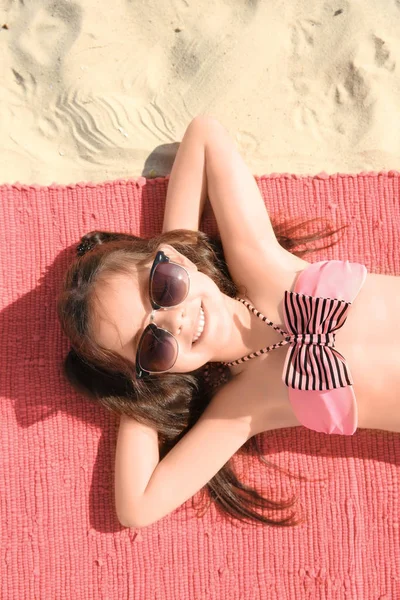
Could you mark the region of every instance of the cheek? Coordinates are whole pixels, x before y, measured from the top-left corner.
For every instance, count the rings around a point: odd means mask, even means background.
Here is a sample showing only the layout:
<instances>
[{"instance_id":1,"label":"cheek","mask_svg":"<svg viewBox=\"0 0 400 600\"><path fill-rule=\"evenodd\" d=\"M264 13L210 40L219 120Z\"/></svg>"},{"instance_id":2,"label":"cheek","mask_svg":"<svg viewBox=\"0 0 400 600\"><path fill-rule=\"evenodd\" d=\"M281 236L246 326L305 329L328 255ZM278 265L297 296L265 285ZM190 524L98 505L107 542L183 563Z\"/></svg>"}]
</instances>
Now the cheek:
<instances>
[{"instance_id":1,"label":"cheek","mask_svg":"<svg viewBox=\"0 0 400 600\"><path fill-rule=\"evenodd\" d=\"M197 297L203 296L215 299L222 294L221 293L218 287L211 278L201 272L197 272L196 276L193 279L193 289Z\"/></svg>"}]
</instances>

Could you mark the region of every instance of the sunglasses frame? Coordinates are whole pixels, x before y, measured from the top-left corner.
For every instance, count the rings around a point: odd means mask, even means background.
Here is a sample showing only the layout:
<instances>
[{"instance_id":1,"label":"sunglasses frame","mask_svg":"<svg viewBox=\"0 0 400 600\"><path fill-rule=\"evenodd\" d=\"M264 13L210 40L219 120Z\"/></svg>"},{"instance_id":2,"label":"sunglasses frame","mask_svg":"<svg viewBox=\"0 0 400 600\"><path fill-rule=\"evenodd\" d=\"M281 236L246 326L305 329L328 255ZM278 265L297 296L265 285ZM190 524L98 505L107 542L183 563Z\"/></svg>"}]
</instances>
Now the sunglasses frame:
<instances>
[{"instance_id":1,"label":"sunglasses frame","mask_svg":"<svg viewBox=\"0 0 400 600\"><path fill-rule=\"evenodd\" d=\"M190 275L186 268L181 265L170 260L168 256L161 250L157 252L151 268L149 278L149 297L152 308L152 312L150 316L150 321L153 321L154 317L154 312L158 310L167 310L175 307L182 303L186 298L189 292L190 284ZM138 379L142 379L154 373L164 373L170 370L174 365L177 359L179 351L179 343L175 336L170 332L164 328L156 326L156 323L150 322L150 324L146 326L139 340L136 355L136 376ZM187 291L185 297L177 304L167 307L158 304L153 300L151 292L152 281L156 267L162 263L170 263L181 268L186 272L188 279ZM161 371L147 371L140 366L139 356L143 339L149 331L157 332L158 329L169 334L175 341L177 348L177 354L174 362L167 370Z\"/></svg>"}]
</instances>

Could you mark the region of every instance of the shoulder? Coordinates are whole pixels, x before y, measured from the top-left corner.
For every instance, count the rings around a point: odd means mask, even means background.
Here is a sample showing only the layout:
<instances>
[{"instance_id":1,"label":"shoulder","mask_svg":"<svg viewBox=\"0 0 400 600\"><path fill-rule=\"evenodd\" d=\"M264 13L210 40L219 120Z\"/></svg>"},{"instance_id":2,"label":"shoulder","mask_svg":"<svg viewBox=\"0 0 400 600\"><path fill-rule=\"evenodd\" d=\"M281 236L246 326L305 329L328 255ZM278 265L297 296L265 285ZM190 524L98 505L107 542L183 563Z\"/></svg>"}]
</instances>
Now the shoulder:
<instances>
[{"instance_id":1,"label":"shoulder","mask_svg":"<svg viewBox=\"0 0 400 600\"><path fill-rule=\"evenodd\" d=\"M300 277L308 268L312 264L290 253L283 254L279 254L273 257L270 254L266 260L261 253L257 260L248 256L248 269L246 275L242 281L234 282L238 285L239 291L245 286L245 295L255 307L276 325L283 326L284 322L283 314L285 291L294 291Z\"/></svg>"},{"instance_id":2,"label":"shoulder","mask_svg":"<svg viewBox=\"0 0 400 600\"><path fill-rule=\"evenodd\" d=\"M260 433L270 430L300 425L291 408L288 398L287 390L281 380L282 362L283 353L280 359L277 353L266 360L261 357L246 364L247 368L222 387L218 391L209 404L208 408L212 415L222 419L226 425L229 421L229 426L245 427L249 438Z\"/></svg>"},{"instance_id":3,"label":"shoulder","mask_svg":"<svg viewBox=\"0 0 400 600\"><path fill-rule=\"evenodd\" d=\"M266 395L266 390L254 383L249 391L249 379L245 373L240 373L227 383L219 388L211 400L206 410L208 413L217 418L221 418L227 425L228 421L231 426L245 427L248 432L249 438L263 431L266 420L266 412L267 408Z\"/></svg>"},{"instance_id":4,"label":"shoulder","mask_svg":"<svg viewBox=\"0 0 400 600\"><path fill-rule=\"evenodd\" d=\"M255 240L252 244L242 245L240 248L241 265L247 268L241 273L244 278L252 280L259 286L262 281L268 280L268 283L281 281L283 276L287 282L287 279L307 269L312 263L290 252L279 245L270 245L267 241Z\"/></svg>"}]
</instances>

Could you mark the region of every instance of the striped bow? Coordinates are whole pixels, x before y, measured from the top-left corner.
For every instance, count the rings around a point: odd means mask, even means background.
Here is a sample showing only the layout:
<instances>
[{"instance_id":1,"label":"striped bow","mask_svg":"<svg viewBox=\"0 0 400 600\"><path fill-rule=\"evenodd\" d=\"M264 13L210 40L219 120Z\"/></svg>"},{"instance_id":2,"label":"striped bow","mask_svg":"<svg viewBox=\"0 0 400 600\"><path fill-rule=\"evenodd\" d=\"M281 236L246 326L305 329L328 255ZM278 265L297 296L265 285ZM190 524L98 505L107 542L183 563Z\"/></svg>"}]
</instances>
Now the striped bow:
<instances>
[{"instance_id":1,"label":"striped bow","mask_svg":"<svg viewBox=\"0 0 400 600\"><path fill-rule=\"evenodd\" d=\"M290 346L287 355L281 380L289 387L300 390L330 390L354 384L346 360L334 347L335 343L335 332L344 325L351 303L343 300L317 297L286 291L284 301L284 315L287 332L291 334L284 339Z\"/></svg>"}]
</instances>

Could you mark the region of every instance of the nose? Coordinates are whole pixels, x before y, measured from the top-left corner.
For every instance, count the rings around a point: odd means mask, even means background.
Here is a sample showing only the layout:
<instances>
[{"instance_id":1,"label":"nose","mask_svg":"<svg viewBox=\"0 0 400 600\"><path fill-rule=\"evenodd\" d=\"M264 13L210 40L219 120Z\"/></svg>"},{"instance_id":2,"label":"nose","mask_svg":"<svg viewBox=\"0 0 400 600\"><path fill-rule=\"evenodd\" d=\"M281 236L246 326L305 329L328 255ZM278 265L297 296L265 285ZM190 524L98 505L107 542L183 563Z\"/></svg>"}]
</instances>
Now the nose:
<instances>
[{"instance_id":1,"label":"nose","mask_svg":"<svg viewBox=\"0 0 400 600\"><path fill-rule=\"evenodd\" d=\"M163 328L167 330L174 335L179 336L182 330L185 313L185 309L181 305L176 307L167 309L160 309L152 313L153 317L149 320L155 322L157 326Z\"/></svg>"}]
</instances>

